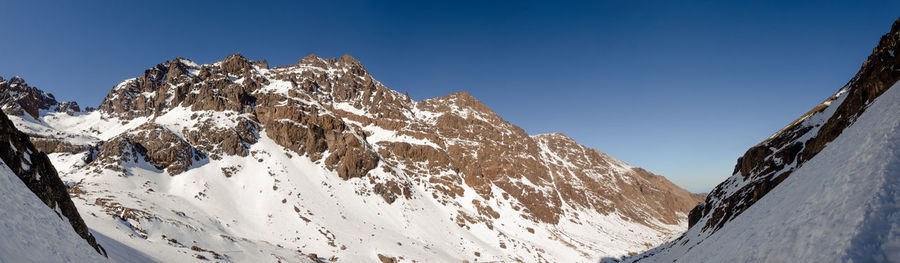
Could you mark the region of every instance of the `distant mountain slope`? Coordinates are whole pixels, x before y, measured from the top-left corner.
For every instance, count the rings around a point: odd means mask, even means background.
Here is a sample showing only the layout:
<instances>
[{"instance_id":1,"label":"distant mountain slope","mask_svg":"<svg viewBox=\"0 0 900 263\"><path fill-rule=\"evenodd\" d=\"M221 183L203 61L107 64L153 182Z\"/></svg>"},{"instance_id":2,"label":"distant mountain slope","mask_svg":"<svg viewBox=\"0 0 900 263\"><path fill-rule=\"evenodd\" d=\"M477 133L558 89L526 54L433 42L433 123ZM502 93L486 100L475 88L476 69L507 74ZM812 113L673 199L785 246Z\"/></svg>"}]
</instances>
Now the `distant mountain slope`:
<instances>
[{"instance_id":1,"label":"distant mountain slope","mask_svg":"<svg viewBox=\"0 0 900 263\"><path fill-rule=\"evenodd\" d=\"M5 113L19 116L26 115L36 119L40 116L40 112L48 110L63 112L80 112L81 110L77 103L73 102L57 102L53 95L27 85L23 79L19 77L14 77L8 80L0 79L0 90L5 91L0 93L0 105L2 105L2 109Z\"/></svg>"},{"instance_id":2,"label":"distant mountain slope","mask_svg":"<svg viewBox=\"0 0 900 263\"><path fill-rule=\"evenodd\" d=\"M691 228L679 239L626 261L654 262L687 261L739 262L752 261L869 262L900 261L900 228L897 224L900 161L900 94L896 84L900 76L900 23L899 19L888 34L884 35L857 75L843 88L820 105L766 140L748 150L738 161L733 175L714 189L705 201L692 210L690 216Z\"/></svg>"},{"instance_id":3,"label":"distant mountain slope","mask_svg":"<svg viewBox=\"0 0 900 263\"><path fill-rule=\"evenodd\" d=\"M299 261L311 258L365 261L394 258L404 261L593 261L602 256L617 256L640 251L668 240L686 227L688 211L701 199L661 177L581 145L561 134L531 135L509 123L465 91L418 102L381 84L352 56L327 59L309 55L294 65L274 67L236 54L214 63L200 65L182 57L167 61L113 87L97 111L67 113L45 110L38 118L16 117L17 125L48 142L44 148L69 182L88 222L99 232L166 262L211 259L235 262L263 260Z\"/></svg>"}]
</instances>

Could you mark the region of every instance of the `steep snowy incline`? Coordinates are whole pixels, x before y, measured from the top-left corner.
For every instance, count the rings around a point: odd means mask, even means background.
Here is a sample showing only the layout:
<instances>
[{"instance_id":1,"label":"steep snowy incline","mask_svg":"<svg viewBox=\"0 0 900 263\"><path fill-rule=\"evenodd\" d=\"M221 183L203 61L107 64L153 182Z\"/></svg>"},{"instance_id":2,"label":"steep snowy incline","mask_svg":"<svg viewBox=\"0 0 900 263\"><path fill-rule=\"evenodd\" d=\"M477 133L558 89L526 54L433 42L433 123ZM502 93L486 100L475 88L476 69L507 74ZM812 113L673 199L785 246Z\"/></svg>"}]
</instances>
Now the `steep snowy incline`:
<instances>
[{"instance_id":1,"label":"steep snowy incline","mask_svg":"<svg viewBox=\"0 0 900 263\"><path fill-rule=\"evenodd\" d=\"M894 55L900 53L900 19L897 19L888 34L883 35L857 74L841 89L822 103L764 141L752 147L738 160L733 175L717 186L700 205L691 210L689 217L690 228L683 236L671 242L625 261L656 261L665 262L677 259L702 260L696 256L748 261L820 258L824 261L869 261L883 259L898 241L895 234L880 237L878 230L897 231L890 221L895 221L897 180L897 106L900 102L897 85L900 75L900 58ZM790 253L782 249L794 249Z\"/></svg>"},{"instance_id":2,"label":"steep snowy incline","mask_svg":"<svg viewBox=\"0 0 900 263\"><path fill-rule=\"evenodd\" d=\"M701 236L700 228L693 228L671 246L647 252L648 258L636 260L642 262L789 262L796 261L819 262L900 262L900 173L900 85L895 85L874 102L852 125L820 152L742 214L705 239L691 239Z\"/></svg>"},{"instance_id":3,"label":"steep snowy incline","mask_svg":"<svg viewBox=\"0 0 900 263\"><path fill-rule=\"evenodd\" d=\"M75 232L69 224L60 217L60 213L49 208L11 171L7 165L0 160L0 194L3 198L0 207L1 214L0 219L0 250L0 262L107 262L106 258L99 254Z\"/></svg>"},{"instance_id":4,"label":"steep snowy incline","mask_svg":"<svg viewBox=\"0 0 900 263\"><path fill-rule=\"evenodd\" d=\"M732 176L715 188L709 195L707 199L690 212L689 222L692 227L701 219L706 218L702 227L713 232L727 223L789 176L792 172L818 153L866 110L870 103L900 79L900 57L894 55L900 53L900 19L893 24L889 33L882 36L872 53L864 63L858 73L839 91L789 125L757 145L750 148L743 156L738 159Z\"/></svg>"}]
</instances>

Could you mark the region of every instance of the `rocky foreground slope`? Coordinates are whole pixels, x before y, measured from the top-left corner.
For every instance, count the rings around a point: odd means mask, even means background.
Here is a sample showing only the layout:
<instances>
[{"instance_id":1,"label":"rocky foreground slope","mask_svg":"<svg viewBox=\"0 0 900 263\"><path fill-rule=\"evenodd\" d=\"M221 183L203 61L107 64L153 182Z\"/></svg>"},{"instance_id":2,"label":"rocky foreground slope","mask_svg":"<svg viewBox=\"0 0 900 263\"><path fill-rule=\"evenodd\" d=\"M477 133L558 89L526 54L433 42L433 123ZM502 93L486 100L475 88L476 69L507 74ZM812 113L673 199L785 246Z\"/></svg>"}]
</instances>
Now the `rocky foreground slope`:
<instances>
[{"instance_id":1,"label":"rocky foreground slope","mask_svg":"<svg viewBox=\"0 0 900 263\"><path fill-rule=\"evenodd\" d=\"M0 235L3 239L0 243L0 262L49 262L72 261L94 261L103 260L106 252L97 242L87 227L67 192L67 187L60 178L47 155L37 150L29 140L28 136L17 130L6 114L0 113L0 152L0 191L3 197L0 207L3 215L0 219Z\"/></svg>"},{"instance_id":2,"label":"rocky foreground slope","mask_svg":"<svg viewBox=\"0 0 900 263\"><path fill-rule=\"evenodd\" d=\"M715 188L704 201L690 212L690 230L675 241L626 260L645 262L700 261L719 262L774 262L797 261L822 262L900 262L900 227L899 223L900 155L900 91L897 84L900 77L900 20L897 20L888 34L883 36L856 76L835 94L774 135L750 149L739 159L732 176Z\"/></svg>"},{"instance_id":3,"label":"rocky foreground slope","mask_svg":"<svg viewBox=\"0 0 900 263\"><path fill-rule=\"evenodd\" d=\"M581 145L562 134L529 135L500 117L466 92L418 101L383 86L354 58L325 59L310 54L293 65L275 67L234 54L216 63L200 65L182 57L167 61L113 87L97 111L60 111L55 103L38 104L38 115L25 114L31 110L9 111L22 129L35 136L61 172L88 223L97 231L164 261L274 261L333 260L353 262L380 260L420 261L585 261L637 252L664 242L684 230L688 213L701 199L663 178Z\"/></svg>"}]
</instances>

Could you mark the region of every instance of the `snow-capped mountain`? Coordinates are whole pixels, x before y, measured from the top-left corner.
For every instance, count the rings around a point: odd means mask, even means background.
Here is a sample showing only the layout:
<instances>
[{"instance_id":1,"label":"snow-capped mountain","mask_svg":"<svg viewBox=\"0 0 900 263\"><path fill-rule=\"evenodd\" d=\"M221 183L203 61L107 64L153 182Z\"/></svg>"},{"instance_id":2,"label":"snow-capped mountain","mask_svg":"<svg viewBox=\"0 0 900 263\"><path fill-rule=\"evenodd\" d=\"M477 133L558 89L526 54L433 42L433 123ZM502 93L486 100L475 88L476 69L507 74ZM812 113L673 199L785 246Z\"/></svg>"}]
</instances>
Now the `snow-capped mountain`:
<instances>
[{"instance_id":1,"label":"snow-capped mountain","mask_svg":"<svg viewBox=\"0 0 900 263\"><path fill-rule=\"evenodd\" d=\"M17 130L5 114L0 113L0 150L0 192L4 198L0 205L0 234L3 238L0 242L0 262L100 262L106 260L104 248L99 245L85 224L67 192L67 188L58 175L47 155L37 150L31 143L25 134Z\"/></svg>"},{"instance_id":2,"label":"snow-capped mountain","mask_svg":"<svg viewBox=\"0 0 900 263\"><path fill-rule=\"evenodd\" d=\"M42 110L48 110L67 113L80 112L81 110L77 103L73 101L61 102L56 101L55 97L51 94L29 86L21 77L15 77L5 80L0 76L0 90L5 91L0 94L0 102L3 112L10 114L21 116L28 116L34 118L38 118L41 114Z\"/></svg>"},{"instance_id":3,"label":"snow-capped mountain","mask_svg":"<svg viewBox=\"0 0 900 263\"><path fill-rule=\"evenodd\" d=\"M900 21L896 20L889 34L882 36L877 46L850 82L822 103L761 143L751 148L739 159L732 176L715 188L702 203L690 212L690 229L679 239L624 261L655 262L691 261L704 262L900 262L900 190L900 89L897 82L900 78Z\"/></svg>"},{"instance_id":4,"label":"snow-capped mountain","mask_svg":"<svg viewBox=\"0 0 900 263\"><path fill-rule=\"evenodd\" d=\"M658 176L581 145L563 134L529 135L465 92L419 101L381 85L355 58L324 59L311 54L292 65L275 67L234 54L218 62L200 65L182 57L167 61L113 87L96 111L60 112L43 106L36 117L10 111L17 126L41 141L66 182L84 218L94 231L161 261L285 262L331 260L351 262L386 261L475 261L578 262L639 252L672 239L686 229L687 213L702 199Z\"/></svg>"}]
</instances>

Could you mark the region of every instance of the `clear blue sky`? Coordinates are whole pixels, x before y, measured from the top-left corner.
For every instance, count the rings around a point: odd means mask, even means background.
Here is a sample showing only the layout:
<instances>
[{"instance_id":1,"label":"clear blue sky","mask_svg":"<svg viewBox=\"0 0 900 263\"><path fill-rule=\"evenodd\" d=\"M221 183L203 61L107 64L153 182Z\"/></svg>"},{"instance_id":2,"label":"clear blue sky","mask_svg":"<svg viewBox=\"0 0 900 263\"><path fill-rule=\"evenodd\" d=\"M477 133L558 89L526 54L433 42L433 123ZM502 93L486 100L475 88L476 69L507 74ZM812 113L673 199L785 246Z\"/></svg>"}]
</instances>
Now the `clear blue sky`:
<instances>
[{"instance_id":1,"label":"clear blue sky","mask_svg":"<svg viewBox=\"0 0 900 263\"><path fill-rule=\"evenodd\" d=\"M22 76L31 84L55 94L58 98L96 106L117 81L138 76L144 69L180 55L202 63L213 62L235 52L275 65L290 64L311 53L331 58L347 53L362 61L375 77L394 90L407 91L415 100L468 90L507 120L531 133L562 132L587 145L667 177L692 191L707 191L731 174L735 161L747 148L759 142L820 102L847 82L900 13L900 3L893 1L800 2L672 1L510 2L375 2L329 1L302 3L237 3L214 1L108 1L58 1L3 2L3 21L0 25L0 77Z\"/></svg>"}]
</instances>

